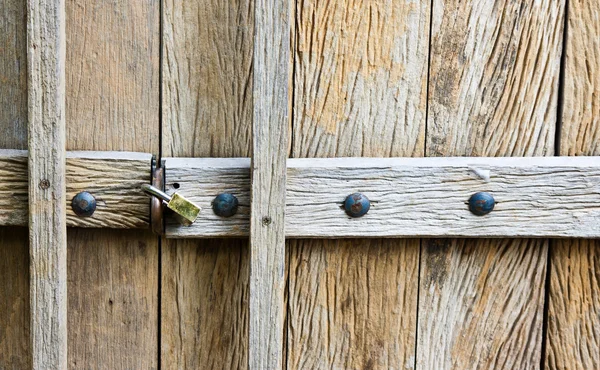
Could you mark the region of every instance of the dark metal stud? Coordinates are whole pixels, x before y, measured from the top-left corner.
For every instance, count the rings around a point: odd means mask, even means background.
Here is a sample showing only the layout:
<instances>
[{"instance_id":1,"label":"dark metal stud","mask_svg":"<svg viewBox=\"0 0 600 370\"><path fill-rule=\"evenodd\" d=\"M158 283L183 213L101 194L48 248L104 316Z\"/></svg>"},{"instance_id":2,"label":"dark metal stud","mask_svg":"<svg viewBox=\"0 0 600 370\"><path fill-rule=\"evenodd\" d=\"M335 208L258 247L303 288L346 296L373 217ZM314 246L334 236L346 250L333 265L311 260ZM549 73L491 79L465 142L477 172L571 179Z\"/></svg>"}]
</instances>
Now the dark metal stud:
<instances>
[{"instance_id":1,"label":"dark metal stud","mask_svg":"<svg viewBox=\"0 0 600 370\"><path fill-rule=\"evenodd\" d=\"M368 198L364 194L360 193L354 193L348 196L347 196L344 202L344 208L347 214L351 217L356 218L364 216L369 211L370 207L370 202Z\"/></svg>"},{"instance_id":2,"label":"dark metal stud","mask_svg":"<svg viewBox=\"0 0 600 370\"><path fill-rule=\"evenodd\" d=\"M473 194L470 198L468 202L469 206L469 210L474 214L480 216L485 215L489 213L493 210L495 205L495 201L494 197L490 194L486 192L480 192Z\"/></svg>"},{"instance_id":3,"label":"dark metal stud","mask_svg":"<svg viewBox=\"0 0 600 370\"><path fill-rule=\"evenodd\" d=\"M221 193L215 197L212 203L213 212L218 216L223 217L230 217L236 214L238 209L238 199L233 195L229 193Z\"/></svg>"},{"instance_id":4,"label":"dark metal stud","mask_svg":"<svg viewBox=\"0 0 600 370\"><path fill-rule=\"evenodd\" d=\"M96 209L96 201L93 195L89 193L84 191L77 194L73 197L71 205L73 210L75 214L81 217L88 217L92 216Z\"/></svg>"}]
</instances>

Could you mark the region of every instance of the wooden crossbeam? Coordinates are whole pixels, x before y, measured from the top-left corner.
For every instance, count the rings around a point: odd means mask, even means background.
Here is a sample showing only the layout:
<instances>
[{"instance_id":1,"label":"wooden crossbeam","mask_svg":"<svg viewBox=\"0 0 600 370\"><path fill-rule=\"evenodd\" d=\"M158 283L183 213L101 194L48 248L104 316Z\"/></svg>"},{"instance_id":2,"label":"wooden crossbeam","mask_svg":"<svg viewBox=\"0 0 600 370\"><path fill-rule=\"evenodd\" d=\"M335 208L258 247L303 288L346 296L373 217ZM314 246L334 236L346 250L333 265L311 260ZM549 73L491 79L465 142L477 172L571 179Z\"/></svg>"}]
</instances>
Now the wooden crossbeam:
<instances>
[{"instance_id":1,"label":"wooden crossbeam","mask_svg":"<svg viewBox=\"0 0 600 370\"><path fill-rule=\"evenodd\" d=\"M63 203L67 219L67 226L78 227L135 228L149 228L149 198L139 190L141 185L150 182L151 154L123 152L82 152L67 152L66 157L66 195ZM29 203L28 198L28 181L27 150L0 150L0 225L26 226L28 222ZM87 191L96 198L97 206L93 215L89 217L78 217L71 208L71 199L80 191Z\"/></svg>"},{"instance_id":2,"label":"wooden crossbeam","mask_svg":"<svg viewBox=\"0 0 600 370\"><path fill-rule=\"evenodd\" d=\"M600 157L477 158L388 158L287 159L287 178L285 232L286 238L403 237L559 237L591 238L600 237ZM245 158L222 159L216 158L167 158L166 163L166 192L173 192L175 184L183 195L198 203L204 210L192 227L182 227L171 221L167 223L166 235L171 238L240 237L247 236L249 228L250 160ZM228 192L237 196L240 202L238 213L230 218L217 217L210 209L212 200L220 192ZM371 200L372 206L368 214L360 218L349 218L341 207L346 196L355 192L362 192ZM472 194L481 191L491 192L497 202L495 209L487 216L475 216L468 209L466 202Z\"/></svg>"}]
</instances>

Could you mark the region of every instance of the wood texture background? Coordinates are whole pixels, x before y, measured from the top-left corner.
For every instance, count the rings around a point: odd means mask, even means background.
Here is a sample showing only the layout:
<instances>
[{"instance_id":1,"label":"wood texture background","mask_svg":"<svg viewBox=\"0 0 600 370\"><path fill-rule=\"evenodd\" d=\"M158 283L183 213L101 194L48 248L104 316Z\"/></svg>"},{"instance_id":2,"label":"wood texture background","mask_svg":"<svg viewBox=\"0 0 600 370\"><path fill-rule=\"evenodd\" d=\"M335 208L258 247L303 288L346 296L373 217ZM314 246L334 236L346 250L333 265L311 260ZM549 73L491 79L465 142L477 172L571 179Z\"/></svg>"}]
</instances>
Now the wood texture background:
<instances>
[{"instance_id":1,"label":"wood texture background","mask_svg":"<svg viewBox=\"0 0 600 370\"><path fill-rule=\"evenodd\" d=\"M159 124L158 120L159 16L159 2L155 0L139 2L123 2L87 0L67 1L67 150L121 150L158 153ZM129 231L68 229L68 292L69 368L130 369L158 369L158 239L149 231Z\"/></svg>"},{"instance_id":2,"label":"wood texture background","mask_svg":"<svg viewBox=\"0 0 600 370\"><path fill-rule=\"evenodd\" d=\"M432 42L430 70L427 156L525 156L553 154L563 28L564 1L525 2L509 0L493 3L474 1L434 0L432 20ZM417 366L424 369L441 368L539 368L541 359L545 278L548 244L545 240L480 240L429 240L424 243L421 259Z\"/></svg>"},{"instance_id":3,"label":"wood texture background","mask_svg":"<svg viewBox=\"0 0 600 370\"><path fill-rule=\"evenodd\" d=\"M29 260L28 227L0 227L0 298L0 360L0 368L15 369L28 368L32 366L30 339ZM9 149L27 149L27 88L26 3L21 0L0 0L0 107L0 148Z\"/></svg>"},{"instance_id":4,"label":"wood texture background","mask_svg":"<svg viewBox=\"0 0 600 370\"><path fill-rule=\"evenodd\" d=\"M600 368L600 327L598 323L600 315L600 242L596 240L559 240L551 244L548 328L546 358L545 368L550 369L585 369ZM597 3L578 0L569 1L568 13L562 120L559 155L595 155L600 153L600 58L600 8Z\"/></svg>"},{"instance_id":5,"label":"wood texture background","mask_svg":"<svg viewBox=\"0 0 600 370\"><path fill-rule=\"evenodd\" d=\"M254 24L254 3L236 0L224 2L205 1L187 2L169 0L164 3L163 115L163 141L162 148L164 156L227 157L249 157L251 153L251 136L253 109L252 90L252 59ZM248 242L244 240L200 240L180 241L163 239L162 250L161 360L163 368L246 368L248 364L248 279L249 275ZM167 190L173 190L173 183L166 183Z\"/></svg>"},{"instance_id":6,"label":"wood texture background","mask_svg":"<svg viewBox=\"0 0 600 370\"><path fill-rule=\"evenodd\" d=\"M295 57L294 61L292 157L379 156L422 156L424 152L428 42L430 10L427 2L401 1L396 2L368 1L357 3L350 1L319 2L312 0L301 0L296 3ZM289 262L287 368L362 368L413 367L415 359L419 240L354 240L342 241L294 240L288 242Z\"/></svg>"}]
</instances>

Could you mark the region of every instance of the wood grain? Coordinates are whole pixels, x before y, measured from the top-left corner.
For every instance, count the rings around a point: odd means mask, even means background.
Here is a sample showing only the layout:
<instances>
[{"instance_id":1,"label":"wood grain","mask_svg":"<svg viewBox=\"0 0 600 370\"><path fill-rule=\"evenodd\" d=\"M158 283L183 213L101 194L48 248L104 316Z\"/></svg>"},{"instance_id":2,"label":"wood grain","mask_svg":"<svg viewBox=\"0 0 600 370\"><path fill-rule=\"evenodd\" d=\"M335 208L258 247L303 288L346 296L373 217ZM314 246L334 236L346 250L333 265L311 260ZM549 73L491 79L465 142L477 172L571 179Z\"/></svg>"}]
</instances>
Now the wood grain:
<instances>
[{"instance_id":1,"label":"wood grain","mask_svg":"<svg viewBox=\"0 0 600 370\"><path fill-rule=\"evenodd\" d=\"M255 26L253 72L253 104L254 110L252 136L250 226L249 344L249 369L281 369L284 364L284 318L286 314L284 304L285 268L286 163L288 143L288 129L290 122L290 98L289 83L291 70L290 41L291 14L289 0L255 0Z\"/></svg>"},{"instance_id":2,"label":"wood grain","mask_svg":"<svg viewBox=\"0 0 600 370\"><path fill-rule=\"evenodd\" d=\"M137 228L149 228L149 198L140 191L141 184L150 182L149 170L152 158L151 154L124 152L68 152L66 156L66 198L65 205L68 227ZM27 172L27 151L0 149L0 225L26 226L28 217ZM79 217L73 211L71 205L72 198L81 191L88 191L97 199L97 209L91 217Z\"/></svg>"},{"instance_id":3,"label":"wood grain","mask_svg":"<svg viewBox=\"0 0 600 370\"><path fill-rule=\"evenodd\" d=\"M600 205L600 169L598 157L475 158L454 157L450 158L352 158L288 159L285 234L289 238L452 236L481 237L600 237L600 214L597 209ZM204 237L247 236L249 227L249 160L245 158L167 158L167 187L172 190L177 183L177 191L209 211L201 213L193 226L182 226L172 218L168 218L166 237ZM371 200L372 207L367 215L358 219L348 217L341 206L346 196L360 190ZM214 197L221 192L229 192L237 196L240 203L238 213L230 218L217 217L210 209ZM491 192L497 201L493 213L483 217L471 214L466 203L472 194L479 191Z\"/></svg>"},{"instance_id":4,"label":"wood grain","mask_svg":"<svg viewBox=\"0 0 600 370\"><path fill-rule=\"evenodd\" d=\"M67 41L69 45L67 56L67 150L108 150L133 151L158 154L159 130L158 114L159 24L159 2L155 0L136 2L77 0L67 2ZM129 369L133 368L158 369L158 239L148 231L99 231L71 229L68 237L69 315L69 364L70 368Z\"/></svg>"},{"instance_id":5,"label":"wood grain","mask_svg":"<svg viewBox=\"0 0 600 370\"><path fill-rule=\"evenodd\" d=\"M252 67L254 20L254 1L236 1L218 2L205 0L190 2L168 0L164 2L163 117L163 155L179 157L236 156L250 157L253 108L252 91ZM248 368L248 288L249 266L247 241L192 240L180 241L163 239L162 249L161 366L184 368L211 367L216 368Z\"/></svg>"},{"instance_id":6,"label":"wood grain","mask_svg":"<svg viewBox=\"0 0 600 370\"><path fill-rule=\"evenodd\" d=\"M292 157L378 156L423 156L424 142L430 3L405 0L389 2L372 0L361 2L299 0L295 9L295 40ZM293 240L289 242L289 266L287 334L287 368L361 368L414 367L418 273L418 240L377 241L373 240L354 241L352 251L334 249L339 242L346 246L346 242ZM384 245L391 258L383 260L379 245ZM387 325L403 330L379 330ZM392 283L401 280L405 283L399 285ZM383 297L389 297L389 301L382 303ZM309 281L311 290L304 289ZM336 271L326 275L322 271Z\"/></svg>"},{"instance_id":7,"label":"wood grain","mask_svg":"<svg viewBox=\"0 0 600 370\"><path fill-rule=\"evenodd\" d=\"M0 108L0 148L26 149L27 145L27 80L26 17L26 4L21 0L0 0Z\"/></svg>"},{"instance_id":8,"label":"wood grain","mask_svg":"<svg viewBox=\"0 0 600 370\"><path fill-rule=\"evenodd\" d=\"M31 347L33 368L67 369L67 241L66 210L64 206L66 199L65 97L65 5L63 0L44 1L27 0L28 97L28 165L29 183L28 190L29 218Z\"/></svg>"},{"instance_id":9,"label":"wood grain","mask_svg":"<svg viewBox=\"0 0 600 370\"><path fill-rule=\"evenodd\" d=\"M336 157L359 156L383 157L398 156L422 156L424 150L429 19L429 3L425 1L403 0L395 2L372 0L362 2L346 1L319 2L314 0L297 0L296 5L296 32L294 94L293 155L297 157Z\"/></svg>"},{"instance_id":10,"label":"wood grain","mask_svg":"<svg viewBox=\"0 0 600 370\"><path fill-rule=\"evenodd\" d=\"M568 11L566 49L564 79L564 92L562 102L562 115L560 155L597 155L600 151L600 55L598 51L600 47L600 8L596 3L579 0L571 0L569 4Z\"/></svg>"},{"instance_id":11,"label":"wood grain","mask_svg":"<svg viewBox=\"0 0 600 370\"><path fill-rule=\"evenodd\" d=\"M427 156L525 156L553 154L564 9L564 1L530 2L508 0L493 3L473 1L435 0L433 5L427 149ZM541 360L544 284L547 256L547 241L521 240L496 241L478 240L453 241L428 240L422 250L420 285L417 366L424 368L453 367L466 369L477 368L538 368ZM451 308L442 302L452 302Z\"/></svg>"},{"instance_id":12,"label":"wood grain","mask_svg":"<svg viewBox=\"0 0 600 370\"><path fill-rule=\"evenodd\" d=\"M17 369L30 368L32 364L30 338L29 267L28 227L0 227L0 298L0 369ZM13 149L27 149L27 104L27 48L26 3L21 0L0 0L0 107L0 148ZM25 180L25 193L27 193L27 180Z\"/></svg>"},{"instance_id":13,"label":"wood grain","mask_svg":"<svg viewBox=\"0 0 600 370\"><path fill-rule=\"evenodd\" d=\"M600 344L599 321L600 303L598 266L600 255L600 244L594 240L564 240L551 243L550 264L550 278L545 368L550 369L587 369L600 367ZM564 74L564 87L560 145L559 151L561 155L597 155L600 151L598 140L600 131L600 52L598 47L600 42L600 8L594 3L576 0L569 1L566 38Z\"/></svg>"}]
</instances>

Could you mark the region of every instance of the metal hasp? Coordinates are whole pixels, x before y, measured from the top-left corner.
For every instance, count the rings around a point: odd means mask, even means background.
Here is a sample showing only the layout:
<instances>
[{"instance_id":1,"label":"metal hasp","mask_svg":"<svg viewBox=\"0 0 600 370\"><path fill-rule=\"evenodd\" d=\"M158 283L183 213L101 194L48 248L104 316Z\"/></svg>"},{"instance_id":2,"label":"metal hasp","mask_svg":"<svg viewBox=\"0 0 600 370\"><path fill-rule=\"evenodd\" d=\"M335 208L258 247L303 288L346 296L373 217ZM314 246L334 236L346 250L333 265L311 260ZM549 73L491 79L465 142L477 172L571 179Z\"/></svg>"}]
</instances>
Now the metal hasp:
<instances>
[{"instance_id":1,"label":"metal hasp","mask_svg":"<svg viewBox=\"0 0 600 370\"><path fill-rule=\"evenodd\" d=\"M478 216L482 216L488 214L493 210L495 205L495 201L494 197L490 194L486 192L480 192L473 194L470 198L468 202L469 206L469 210L474 214Z\"/></svg>"},{"instance_id":2,"label":"metal hasp","mask_svg":"<svg viewBox=\"0 0 600 370\"><path fill-rule=\"evenodd\" d=\"M360 193L354 193L348 196L347 196L344 202L344 208L348 216L355 218L361 217L365 215L369 211L370 207L370 202L368 198L364 194Z\"/></svg>"},{"instance_id":3,"label":"metal hasp","mask_svg":"<svg viewBox=\"0 0 600 370\"><path fill-rule=\"evenodd\" d=\"M179 217L180 221L186 226L190 226L196 219L201 210L201 208L177 193L175 193L171 196L151 185L147 184L143 184L141 188L146 193L163 200L168 208L175 212Z\"/></svg>"}]
</instances>

